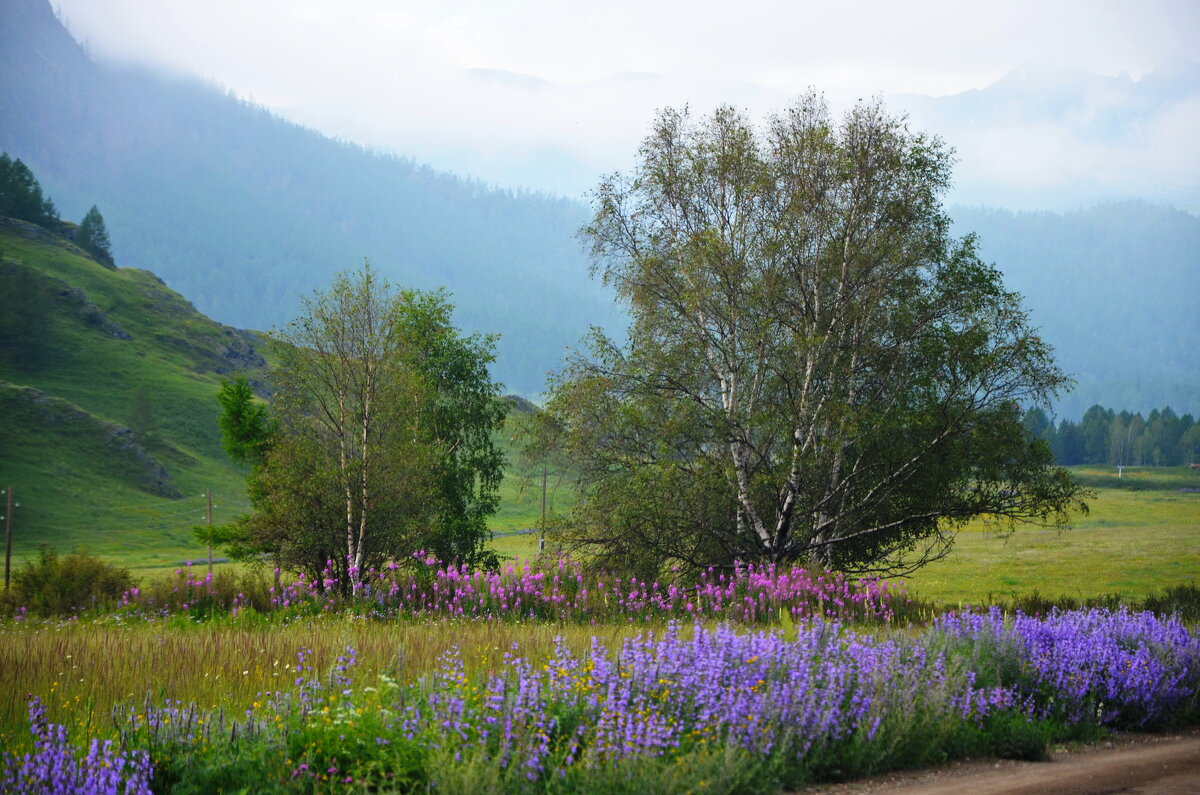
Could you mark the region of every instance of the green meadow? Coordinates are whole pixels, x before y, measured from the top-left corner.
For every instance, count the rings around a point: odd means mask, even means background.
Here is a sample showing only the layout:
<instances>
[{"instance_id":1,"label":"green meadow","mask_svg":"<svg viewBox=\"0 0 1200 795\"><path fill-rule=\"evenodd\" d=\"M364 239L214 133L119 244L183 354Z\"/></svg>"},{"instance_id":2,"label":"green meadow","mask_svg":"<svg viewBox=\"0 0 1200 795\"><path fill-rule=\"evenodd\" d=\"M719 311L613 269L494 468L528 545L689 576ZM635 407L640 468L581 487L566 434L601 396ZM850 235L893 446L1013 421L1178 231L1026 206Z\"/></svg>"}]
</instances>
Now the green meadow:
<instances>
[{"instance_id":1,"label":"green meadow","mask_svg":"<svg viewBox=\"0 0 1200 795\"><path fill-rule=\"evenodd\" d=\"M1185 469L1126 468L1118 480L1115 468L1077 467L1074 474L1097 490L1088 514L1075 517L1072 527L1062 530L1025 526L1011 528L975 521L961 530L951 553L907 578L910 594L944 604L979 604L1038 594L1050 598L1065 596L1080 600L1112 594L1135 599L1182 585L1200 585L1200 494L1180 490L1200 487L1200 472Z\"/></svg>"}]
</instances>

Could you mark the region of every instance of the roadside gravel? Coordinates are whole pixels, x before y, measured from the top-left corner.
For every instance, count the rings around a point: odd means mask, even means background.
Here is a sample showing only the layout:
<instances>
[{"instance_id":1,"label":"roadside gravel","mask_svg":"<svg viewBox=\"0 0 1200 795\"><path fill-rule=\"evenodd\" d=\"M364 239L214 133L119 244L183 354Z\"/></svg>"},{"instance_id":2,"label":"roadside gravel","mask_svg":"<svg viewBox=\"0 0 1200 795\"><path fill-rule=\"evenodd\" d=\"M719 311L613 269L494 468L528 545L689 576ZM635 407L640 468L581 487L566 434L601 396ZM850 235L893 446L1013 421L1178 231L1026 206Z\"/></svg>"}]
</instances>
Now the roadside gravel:
<instances>
[{"instance_id":1,"label":"roadside gravel","mask_svg":"<svg viewBox=\"0 0 1200 795\"><path fill-rule=\"evenodd\" d=\"M1186 732L1166 734L1124 734L1095 745L1054 749L1048 762L1023 762L1004 760L966 761L925 770L888 774L845 784L811 786L800 792L827 795L860 795L864 793L895 793L902 795L1094 795L1113 793L1136 793L1150 795L1197 795L1200 791L1200 729Z\"/></svg>"}]
</instances>

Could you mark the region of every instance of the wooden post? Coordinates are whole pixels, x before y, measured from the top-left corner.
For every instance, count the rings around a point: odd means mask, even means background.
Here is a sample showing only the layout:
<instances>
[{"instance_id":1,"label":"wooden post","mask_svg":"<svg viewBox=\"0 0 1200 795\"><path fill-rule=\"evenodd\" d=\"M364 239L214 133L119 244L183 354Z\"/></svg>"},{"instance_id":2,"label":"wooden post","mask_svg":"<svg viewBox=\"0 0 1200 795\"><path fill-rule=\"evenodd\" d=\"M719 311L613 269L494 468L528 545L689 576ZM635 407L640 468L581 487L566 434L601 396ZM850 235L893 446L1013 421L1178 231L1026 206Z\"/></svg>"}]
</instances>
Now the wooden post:
<instances>
[{"instance_id":1,"label":"wooden post","mask_svg":"<svg viewBox=\"0 0 1200 795\"><path fill-rule=\"evenodd\" d=\"M206 496L207 500L206 517L209 534L208 539L208 571L211 576L213 569L213 555L212 538L211 534L212 530L212 493L211 489L206 489Z\"/></svg>"},{"instance_id":2,"label":"wooden post","mask_svg":"<svg viewBox=\"0 0 1200 795\"><path fill-rule=\"evenodd\" d=\"M4 586L5 590L9 589L12 534L13 512L13 488L10 484L6 491L7 497L6 524L6 547L4 577Z\"/></svg>"}]
</instances>

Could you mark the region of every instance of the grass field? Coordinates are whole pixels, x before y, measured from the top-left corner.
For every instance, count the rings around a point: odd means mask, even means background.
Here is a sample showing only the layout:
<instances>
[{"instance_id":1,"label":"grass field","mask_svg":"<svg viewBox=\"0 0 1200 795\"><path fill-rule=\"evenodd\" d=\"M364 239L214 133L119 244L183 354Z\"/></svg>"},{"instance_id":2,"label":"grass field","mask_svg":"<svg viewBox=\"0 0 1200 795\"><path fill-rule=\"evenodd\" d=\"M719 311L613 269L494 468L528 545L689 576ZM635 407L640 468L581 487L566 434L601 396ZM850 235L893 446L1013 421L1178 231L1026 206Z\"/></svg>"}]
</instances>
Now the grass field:
<instances>
[{"instance_id":1,"label":"grass field","mask_svg":"<svg viewBox=\"0 0 1200 795\"><path fill-rule=\"evenodd\" d=\"M941 603L978 603L1032 594L1081 598L1112 594L1139 598L1177 585L1200 584L1200 493L1181 492L1179 488L1200 487L1200 474L1181 469L1125 471L1123 478L1157 479L1164 487L1155 489L1099 488L1088 515L1075 518L1073 527L1062 531L1020 526L1007 536L976 521L962 530L950 555L908 577L909 593ZM1081 467L1080 472L1088 482L1103 483L1108 471Z\"/></svg>"},{"instance_id":2,"label":"grass field","mask_svg":"<svg viewBox=\"0 0 1200 795\"><path fill-rule=\"evenodd\" d=\"M1111 594L1141 598L1178 585L1200 585L1200 493L1180 492L1181 488L1200 488L1200 474L1183 469L1126 469L1119 488L1104 480L1116 481L1114 470L1087 467L1074 470L1084 479L1099 486L1088 515L1076 517L1072 527L1062 531L1019 525L1010 534L978 521L962 529L951 554L906 578L910 594L943 604L977 604L1037 593L1045 597L1068 596L1081 599ZM539 534L519 531L537 526L540 507L540 482L524 483L518 478L506 478L501 488L502 508L491 524L495 535L489 546L504 558L528 557L537 553ZM143 580L166 575L173 565L132 566L131 573ZM571 503L560 489L556 506L560 511ZM547 552L559 551L552 534L547 541ZM199 546L190 548L198 563L205 554ZM242 564L226 564L239 571Z\"/></svg>"}]
</instances>

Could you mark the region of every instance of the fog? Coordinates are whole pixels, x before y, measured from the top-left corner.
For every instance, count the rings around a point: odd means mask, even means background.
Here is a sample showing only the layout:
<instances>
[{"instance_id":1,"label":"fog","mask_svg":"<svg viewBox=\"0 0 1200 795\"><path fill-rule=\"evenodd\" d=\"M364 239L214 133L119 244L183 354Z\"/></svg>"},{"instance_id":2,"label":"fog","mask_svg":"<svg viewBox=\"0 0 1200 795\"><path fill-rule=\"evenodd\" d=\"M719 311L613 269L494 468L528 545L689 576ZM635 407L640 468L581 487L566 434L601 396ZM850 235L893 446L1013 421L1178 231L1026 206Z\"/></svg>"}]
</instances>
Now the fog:
<instances>
[{"instance_id":1,"label":"fog","mask_svg":"<svg viewBox=\"0 0 1200 795\"><path fill-rule=\"evenodd\" d=\"M699 111L725 101L759 114L779 108L810 85L823 90L836 109L860 97L880 95L913 113L913 123L942 135L959 152L955 202L1057 208L1116 198L1148 198L1197 212L1200 162L1191 143L1200 132L1200 79L1185 67L1200 49L1200 6L1191 2L1016 2L969 7L952 2L830 4L697 2L576 4L549 2L385 2L381 0L260 0L250 4L226 0L57 0L60 15L97 58L145 64L203 77L317 130L498 184L579 196L605 172L628 167L657 107L689 103ZM1015 79L1025 79L991 114L969 106L970 94ZM1150 91L1144 78L1164 66L1183 76L1171 92Z\"/></svg>"}]
</instances>

